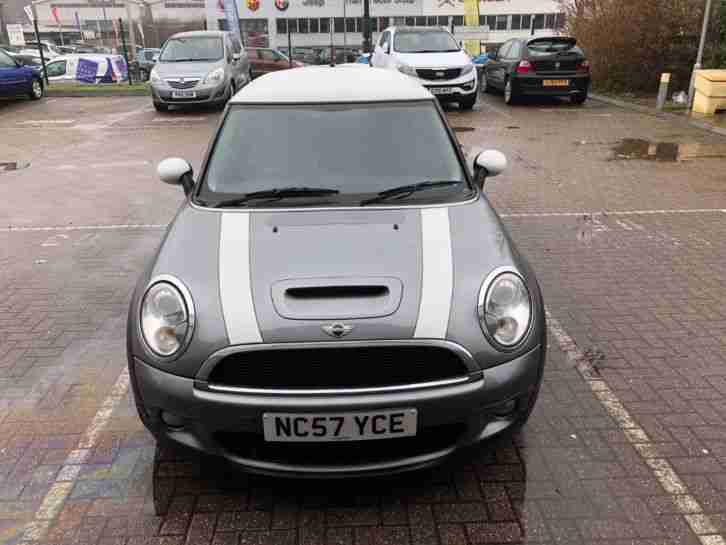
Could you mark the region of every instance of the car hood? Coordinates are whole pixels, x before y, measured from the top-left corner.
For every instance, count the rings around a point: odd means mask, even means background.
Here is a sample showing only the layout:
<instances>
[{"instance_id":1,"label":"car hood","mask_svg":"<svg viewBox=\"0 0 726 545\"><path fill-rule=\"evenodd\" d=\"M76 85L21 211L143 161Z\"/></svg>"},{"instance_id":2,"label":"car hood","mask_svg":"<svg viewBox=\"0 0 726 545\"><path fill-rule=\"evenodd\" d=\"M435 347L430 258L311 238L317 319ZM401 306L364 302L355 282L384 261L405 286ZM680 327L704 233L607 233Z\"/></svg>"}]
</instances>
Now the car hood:
<instances>
[{"instance_id":1,"label":"car hood","mask_svg":"<svg viewBox=\"0 0 726 545\"><path fill-rule=\"evenodd\" d=\"M197 77L202 78L215 69L224 66L223 62L218 61L216 62L157 62L155 65L156 72L162 78L189 77Z\"/></svg>"},{"instance_id":2,"label":"car hood","mask_svg":"<svg viewBox=\"0 0 726 545\"><path fill-rule=\"evenodd\" d=\"M396 56L399 61L413 67L422 68L458 67L471 64L471 60L464 51L457 51L455 52L427 53L397 53Z\"/></svg>"},{"instance_id":3,"label":"car hood","mask_svg":"<svg viewBox=\"0 0 726 545\"><path fill-rule=\"evenodd\" d=\"M194 301L196 316L195 332L189 349L168 371L192 377L211 353L231 345L290 342L339 341L325 329L336 323L351 327L343 339L351 341L398 339L443 339L461 344L486 366L500 364L513 356L496 351L484 337L475 312L482 281L497 267L508 266L521 270L537 305L539 290L526 262L518 256L498 217L482 197L474 202L446 207L346 210L253 211L200 209L185 203L172 225L154 263L140 283L135 296L137 306L147 282L161 275L173 275L188 288ZM189 248L194 247L194 259L189 259Z\"/></svg>"}]
</instances>

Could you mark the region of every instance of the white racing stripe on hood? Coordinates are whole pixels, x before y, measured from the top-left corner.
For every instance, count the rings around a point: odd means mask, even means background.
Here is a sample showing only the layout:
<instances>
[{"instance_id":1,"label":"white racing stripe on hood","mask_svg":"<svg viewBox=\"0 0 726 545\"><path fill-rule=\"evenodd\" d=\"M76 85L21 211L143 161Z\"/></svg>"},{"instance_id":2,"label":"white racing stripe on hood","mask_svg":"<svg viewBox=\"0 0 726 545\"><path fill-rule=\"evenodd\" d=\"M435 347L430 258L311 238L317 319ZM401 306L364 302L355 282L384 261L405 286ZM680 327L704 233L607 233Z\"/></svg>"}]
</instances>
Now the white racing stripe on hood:
<instances>
[{"instance_id":1,"label":"white racing stripe on hood","mask_svg":"<svg viewBox=\"0 0 726 545\"><path fill-rule=\"evenodd\" d=\"M449 216L448 208L437 208L421 209L422 239L422 283L420 304L418 317L414 334L414 338L427 338L444 339L446 335L450 312L453 287L453 263Z\"/></svg>"},{"instance_id":2,"label":"white racing stripe on hood","mask_svg":"<svg viewBox=\"0 0 726 545\"><path fill-rule=\"evenodd\" d=\"M221 305L230 344L258 343L262 342L261 336L255 313L252 297L250 274L250 213L222 213L220 235L219 264L219 278Z\"/></svg>"}]
</instances>

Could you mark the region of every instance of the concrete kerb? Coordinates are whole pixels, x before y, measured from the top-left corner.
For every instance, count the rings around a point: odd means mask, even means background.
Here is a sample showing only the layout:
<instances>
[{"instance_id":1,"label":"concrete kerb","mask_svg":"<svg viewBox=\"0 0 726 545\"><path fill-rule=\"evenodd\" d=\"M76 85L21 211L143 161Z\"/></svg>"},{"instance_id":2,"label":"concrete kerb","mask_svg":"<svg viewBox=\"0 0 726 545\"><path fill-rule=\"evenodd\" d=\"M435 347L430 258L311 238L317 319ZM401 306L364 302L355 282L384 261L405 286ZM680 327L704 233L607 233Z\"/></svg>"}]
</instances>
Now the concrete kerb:
<instances>
[{"instance_id":1,"label":"concrete kerb","mask_svg":"<svg viewBox=\"0 0 726 545\"><path fill-rule=\"evenodd\" d=\"M654 108L635 104L597 94L590 93L589 96L592 99L625 109L627 109L647 115L684 122L691 126L722 136L726 136L726 128L717 127L704 121L691 119L683 116L683 115L660 111Z\"/></svg>"}]
</instances>

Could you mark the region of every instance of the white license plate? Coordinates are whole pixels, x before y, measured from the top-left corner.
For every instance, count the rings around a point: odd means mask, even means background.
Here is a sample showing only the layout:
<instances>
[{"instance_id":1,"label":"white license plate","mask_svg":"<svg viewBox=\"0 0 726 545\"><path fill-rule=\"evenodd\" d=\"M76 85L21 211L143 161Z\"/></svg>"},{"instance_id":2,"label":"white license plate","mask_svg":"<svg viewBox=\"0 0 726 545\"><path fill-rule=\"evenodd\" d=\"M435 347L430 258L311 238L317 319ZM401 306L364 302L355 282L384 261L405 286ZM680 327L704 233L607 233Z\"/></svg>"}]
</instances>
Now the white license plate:
<instances>
[{"instance_id":1,"label":"white license plate","mask_svg":"<svg viewBox=\"0 0 726 545\"><path fill-rule=\"evenodd\" d=\"M401 409L359 413L323 413L319 414L299 413L263 413L264 437L266 441L277 442L318 442L371 440L413 436L417 433L417 409Z\"/></svg>"},{"instance_id":2,"label":"white license plate","mask_svg":"<svg viewBox=\"0 0 726 545\"><path fill-rule=\"evenodd\" d=\"M561 79L563 80L543 80L543 86L546 87L568 87L570 83L570 81L566 79Z\"/></svg>"},{"instance_id":3,"label":"white license plate","mask_svg":"<svg viewBox=\"0 0 726 545\"><path fill-rule=\"evenodd\" d=\"M436 95L440 95L451 94L454 92L452 87L433 87L429 89L432 94Z\"/></svg>"},{"instance_id":4,"label":"white license plate","mask_svg":"<svg viewBox=\"0 0 726 545\"><path fill-rule=\"evenodd\" d=\"M196 98L196 92L194 91L172 91L172 98L180 99L183 98Z\"/></svg>"}]
</instances>

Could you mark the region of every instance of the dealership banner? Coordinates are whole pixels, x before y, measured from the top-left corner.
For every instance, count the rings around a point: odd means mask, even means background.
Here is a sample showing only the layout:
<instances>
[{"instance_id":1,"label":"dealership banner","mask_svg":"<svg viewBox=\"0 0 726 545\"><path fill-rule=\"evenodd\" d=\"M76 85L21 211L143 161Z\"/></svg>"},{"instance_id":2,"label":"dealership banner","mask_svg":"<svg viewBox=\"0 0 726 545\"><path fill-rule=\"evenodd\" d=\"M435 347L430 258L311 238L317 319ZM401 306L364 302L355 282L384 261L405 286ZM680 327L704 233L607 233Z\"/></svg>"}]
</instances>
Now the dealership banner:
<instances>
[{"instance_id":1,"label":"dealership banner","mask_svg":"<svg viewBox=\"0 0 726 545\"><path fill-rule=\"evenodd\" d=\"M224 9L225 17L227 21L228 29L236 35L242 44L239 15L236 0L224 0Z\"/></svg>"},{"instance_id":2,"label":"dealership banner","mask_svg":"<svg viewBox=\"0 0 726 545\"><path fill-rule=\"evenodd\" d=\"M479 27L479 0L464 0L465 26L470 27ZM481 41L474 39L464 39L464 47L467 52L468 53L473 56L478 56L481 52Z\"/></svg>"}]
</instances>

